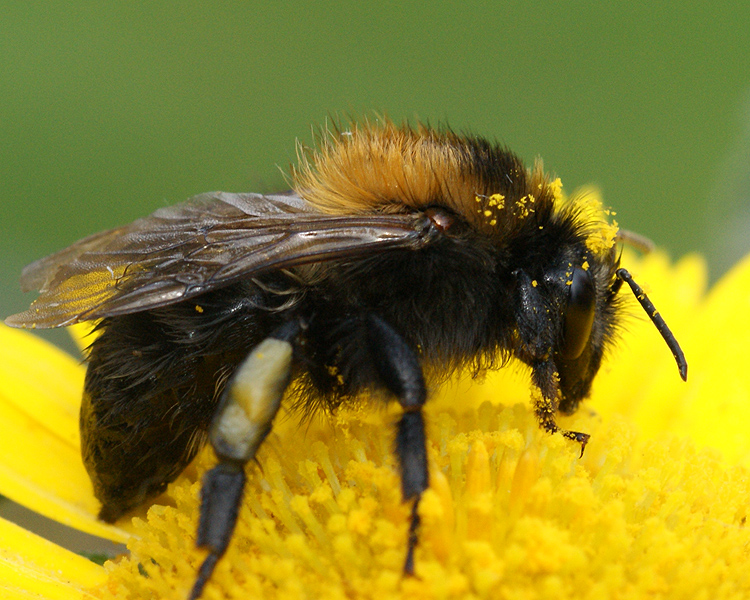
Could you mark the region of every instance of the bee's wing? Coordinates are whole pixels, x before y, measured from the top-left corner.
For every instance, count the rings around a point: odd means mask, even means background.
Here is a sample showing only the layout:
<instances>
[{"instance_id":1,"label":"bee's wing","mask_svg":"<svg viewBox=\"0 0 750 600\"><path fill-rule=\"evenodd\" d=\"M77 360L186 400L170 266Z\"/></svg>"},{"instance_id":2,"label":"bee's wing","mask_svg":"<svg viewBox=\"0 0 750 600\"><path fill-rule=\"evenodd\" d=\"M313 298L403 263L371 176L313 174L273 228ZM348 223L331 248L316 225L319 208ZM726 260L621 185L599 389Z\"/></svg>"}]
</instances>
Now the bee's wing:
<instances>
[{"instance_id":1,"label":"bee's wing","mask_svg":"<svg viewBox=\"0 0 750 600\"><path fill-rule=\"evenodd\" d=\"M29 265L22 273L22 288L39 289L40 295L27 311L8 317L6 323L13 326L47 328L145 310L178 302L244 277L291 266L348 257L354 258L387 249L420 247L429 242L429 220L417 214L341 216L323 214L312 210L300 197L291 194L270 196L216 192L200 195L182 204L162 209L129 225L92 235L59 252Z\"/></svg>"}]
</instances>

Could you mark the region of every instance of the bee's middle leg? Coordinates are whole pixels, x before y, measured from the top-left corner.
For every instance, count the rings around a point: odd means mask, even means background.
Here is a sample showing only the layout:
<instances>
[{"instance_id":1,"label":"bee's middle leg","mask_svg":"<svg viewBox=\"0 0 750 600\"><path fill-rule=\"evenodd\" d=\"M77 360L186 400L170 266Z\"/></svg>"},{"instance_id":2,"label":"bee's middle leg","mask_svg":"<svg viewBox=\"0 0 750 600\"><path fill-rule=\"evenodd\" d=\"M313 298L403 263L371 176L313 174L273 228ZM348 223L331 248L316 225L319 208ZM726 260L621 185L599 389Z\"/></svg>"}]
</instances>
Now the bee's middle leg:
<instances>
[{"instance_id":1,"label":"bee's middle leg","mask_svg":"<svg viewBox=\"0 0 750 600\"><path fill-rule=\"evenodd\" d=\"M400 465L402 494L405 501L413 500L406 558L403 569L406 574L414 574L414 552L418 539L419 518L418 505L422 494L429 486L425 429L422 409L427 397L425 381L417 356L402 337L387 323L377 316L370 315L367 320L368 341L378 374L389 391L395 395L404 411L397 425L396 450Z\"/></svg>"}]
</instances>

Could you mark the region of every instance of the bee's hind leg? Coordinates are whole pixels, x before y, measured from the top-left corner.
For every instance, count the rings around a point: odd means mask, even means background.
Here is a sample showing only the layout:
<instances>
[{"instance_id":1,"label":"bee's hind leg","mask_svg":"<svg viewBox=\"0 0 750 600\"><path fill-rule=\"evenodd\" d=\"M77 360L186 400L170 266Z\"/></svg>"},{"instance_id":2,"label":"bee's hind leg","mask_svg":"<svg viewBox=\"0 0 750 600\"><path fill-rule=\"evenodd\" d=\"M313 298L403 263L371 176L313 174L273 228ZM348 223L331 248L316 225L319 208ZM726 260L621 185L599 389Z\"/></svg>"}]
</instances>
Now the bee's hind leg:
<instances>
[{"instance_id":1,"label":"bee's hind leg","mask_svg":"<svg viewBox=\"0 0 750 600\"><path fill-rule=\"evenodd\" d=\"M200 519L196 545L209 549L209 553L202 564L189 598L193 600L199 598L217 563L226 550L233 533L242 499L245 480L244 465L254 458L259 447L271 429L272 422L279 408L283 394L290 380L292 363L293 341L299 330L298 322L289 322L281 327L254 348L238 368L224 391L211 425L210 440L220 462L204 476L201 493Z\"/></svg>"},{"instance_id":2,"label":"bee's hind leg","mask_svg":"<svg viewBox=\"0 0 750 600\"><path fill-rule=\"evenodd\" d=\"M369 315L367 323L367 330L370 349L378 374L388 390L395 395L404 411L397 425L396 453L400 462L402 494L405 501L413 500L407 550L404 566L404 572L411 575L414 571L414 552L418 539L419 518L418 505L422 494L429 485L425 430L422 408L426 399L426 388L422 370L416 355L401 336L388 324L377 316Z\"/></svg>"}]
</instances>

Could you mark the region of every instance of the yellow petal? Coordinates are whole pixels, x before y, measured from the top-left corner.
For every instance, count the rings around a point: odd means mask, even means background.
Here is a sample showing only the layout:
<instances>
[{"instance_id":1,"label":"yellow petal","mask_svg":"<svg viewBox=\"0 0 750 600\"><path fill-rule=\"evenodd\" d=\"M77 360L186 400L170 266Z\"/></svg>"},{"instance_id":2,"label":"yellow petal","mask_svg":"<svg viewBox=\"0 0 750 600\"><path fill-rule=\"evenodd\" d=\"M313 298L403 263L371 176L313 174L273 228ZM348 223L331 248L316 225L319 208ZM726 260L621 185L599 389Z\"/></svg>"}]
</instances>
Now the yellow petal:
<instances>
[{"instance_id":1,"label":"yellow petal","mask_svg":"<svg viewBox=\"0 0 750 600\"><path fill-rule=\"evenodd\" d=\"M97 588L106 582L106 573L105 569L88 560L37 536L10 522L0 519L0 597L10 599L20 599L43 598L47 600L73 600L94 598L87 590Z\"/></svg>"},{"instance_id":2,"label":"yellow petal","mask_svg":"<svg viewBox=\"0 0 750 600\"><path fill-rule=\"evenodd\" d=\"M117 541L126 541L130 536L122 529L104 524L97 519L98 503L94 497L92 487L81 461L78 427L78 410L83 385L84 369L79 363L50 344L28 333L0 325L0 421L2 428L0 439L0 493L32 510L64 524L88 533Z\"/></svg>"},{"instance_id":3,"label":"yellow petal","mask_svg":"<svg viewBox=\"0 0 750 600\"><path fill-rule=\"evenodd\" d=\"M750 346L747 341L750 330L750 256L742 261L718 282L695 319L686 341L689 346L692 360L689 391L685 395L681 417L676 425L682 431L686 431L697 444L719 448L730 461L750 465L750 437L747 430L750 422L750 388L748 372L750 361Z\"/></svg>"},{"instance_id":4,"label":"yellow petal","mask_svg":"<svg viewBox=\"0 0 750 600\"><path fill-rule=\"evenodd\" d=\"M606 356L601 369L594 381L591 397L583 402L581 410L594 410L606 419L618 414L632 419L645 437L653 438L667 431L688 436L691 432L677 427L685 406L685 399L699 374L707 367L701 364L690 332L701 314L707 278L705 260L693 255L684 258L673 266L665 253L657 251L640 260L632 253L623 254L622 263L643 287L674 334L684 351L689 365L687 384L680 379L674 358L656 328L626 288L619 293L627 308L617 340Z\"/></svg>"},{"instance_id":5,"label":"yellow petal","mask_svg":"<svg viewBox=\"0 0 750 600\"><path fill-rule=\"evenodd\" d=\"M91 343L96 336L93 330L96 323L91 321L87 321L72 325L66 328L71 337L79 349L83 354L86 349Z\"/></svg>"}]
</instances>

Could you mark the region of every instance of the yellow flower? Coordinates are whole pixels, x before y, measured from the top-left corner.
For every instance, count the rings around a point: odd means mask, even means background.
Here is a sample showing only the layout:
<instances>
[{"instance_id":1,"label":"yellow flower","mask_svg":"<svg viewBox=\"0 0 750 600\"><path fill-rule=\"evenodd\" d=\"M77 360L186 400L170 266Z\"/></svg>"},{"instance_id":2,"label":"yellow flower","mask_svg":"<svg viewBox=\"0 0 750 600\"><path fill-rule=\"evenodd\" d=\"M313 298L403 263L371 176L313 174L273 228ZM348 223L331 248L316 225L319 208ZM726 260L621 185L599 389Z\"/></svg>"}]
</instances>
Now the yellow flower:
<instances>
[{"instance_id":1,"label":"yellow flower","mask_svg":"<svg viewBox=\"0 0 750 600\"><path fill-rule=\"evenodd\" d=\"M574 416L562 420L565 427L593 434L582 459L577 445L539 431L529 408L528 373L516 366L487 375L485 382L457 381L434 392L427 412L431 485L420 506L422 521L414 578L401 577L410 508L402 503L393 455L393 425L398 411L349 411L299 427L295 417L280 419L251 472L234 540L203 593L205 598L556 598L742 598L750 596L750 532L746 526L750 488L750 387L743 372L749 352L746 340L750 322L750 258L741 263L706 296L705 263L692 255L673 266L658 252L642 260L629 255L622 261L646 288L682 344L690 365L689 383L682 383L667 347L635 304L621 341L597 377L592 395ZM186 598L205 552L194 548L201 473L215 462L209 449L153 505L136 518L109 527L96 521L97 506L78 454L77 412L84 367L26 333L0 327L0 492L44 514L85 531L127 543L131 552L100 567L7 523L0 523L0 590L9 598Z\"/></svg>"}]
</instances>

